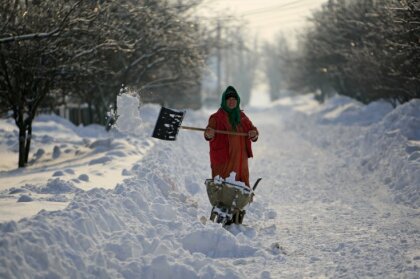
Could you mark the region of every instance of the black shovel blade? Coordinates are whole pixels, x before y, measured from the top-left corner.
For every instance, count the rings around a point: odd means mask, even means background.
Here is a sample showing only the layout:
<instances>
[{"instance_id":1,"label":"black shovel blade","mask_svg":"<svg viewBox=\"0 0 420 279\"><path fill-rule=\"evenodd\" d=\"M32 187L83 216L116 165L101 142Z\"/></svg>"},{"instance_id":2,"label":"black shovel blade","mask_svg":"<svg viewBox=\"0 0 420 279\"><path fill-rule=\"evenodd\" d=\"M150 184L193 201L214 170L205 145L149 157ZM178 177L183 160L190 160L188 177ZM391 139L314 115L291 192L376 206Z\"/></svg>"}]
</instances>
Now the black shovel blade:
<instances>
[{"instance_id":1,"label":"black shovel blade","mask_svg":"<svg viewBox=\"0 0 420 279\"><path fill-rule=\"evenodd\" d=\"M175 141L180 127L186 111L182 111L170 109L162 107L159 114L152 136L152 137L157 138L162 140Z\"/></svg>"}]
</instances>

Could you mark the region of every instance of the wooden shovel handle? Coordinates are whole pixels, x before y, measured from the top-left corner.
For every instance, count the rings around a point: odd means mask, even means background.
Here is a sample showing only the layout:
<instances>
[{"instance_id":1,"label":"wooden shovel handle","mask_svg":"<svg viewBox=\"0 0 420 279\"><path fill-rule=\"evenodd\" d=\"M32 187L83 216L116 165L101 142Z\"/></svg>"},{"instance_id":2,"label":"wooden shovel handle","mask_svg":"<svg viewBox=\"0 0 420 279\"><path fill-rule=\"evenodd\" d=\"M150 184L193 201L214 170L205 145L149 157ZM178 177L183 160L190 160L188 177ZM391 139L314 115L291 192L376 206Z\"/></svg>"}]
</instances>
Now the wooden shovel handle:
<instances>
[{"instance_id":1,"label":"wooden shovel handle","mask_svg":"<svg viewBox=\"0 0 420 279\"><path fill-rule=\"evenodd\" d=\"M216 133L223 134L235 135L244 136L248 136L248 133L237 132L229 131L219 130L215 130ZM180 128L189 130L204 131L207 129L194 127L184 126L180 126Z\"/></svg>"}]
</instances>

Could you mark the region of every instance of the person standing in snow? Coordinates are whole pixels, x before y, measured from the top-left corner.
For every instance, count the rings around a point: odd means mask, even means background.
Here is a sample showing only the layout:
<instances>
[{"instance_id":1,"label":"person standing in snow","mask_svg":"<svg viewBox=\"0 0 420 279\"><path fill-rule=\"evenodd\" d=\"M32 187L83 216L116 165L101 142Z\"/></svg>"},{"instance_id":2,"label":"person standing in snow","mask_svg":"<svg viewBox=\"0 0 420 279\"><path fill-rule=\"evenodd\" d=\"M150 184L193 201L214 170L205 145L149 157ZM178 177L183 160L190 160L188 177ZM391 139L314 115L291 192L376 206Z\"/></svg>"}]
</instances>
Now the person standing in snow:
<instances>
[{"instance_id":1,"label":"person standing in snow","mask_svg":"<svg viewBox=\"0 0 420 279\"><path fill-rule=\"evenodd\" d=\"M218 175L224 179L230 176L231 171L236 173L236 181L242 181L249 187L249 179L248 158L253 157L251 142L256 142L259 134L257 129L245 114L240 108L240 99L239 95L233 86L228 86L222 95L221 106L218 111L210 116L204 135L205 139L209 141L210 149L210 156L212 175L213 178ZM215 130L221 130L246 133L249 135L247 136L231 135L216 133Z\"/></svg>"}]
</instances>

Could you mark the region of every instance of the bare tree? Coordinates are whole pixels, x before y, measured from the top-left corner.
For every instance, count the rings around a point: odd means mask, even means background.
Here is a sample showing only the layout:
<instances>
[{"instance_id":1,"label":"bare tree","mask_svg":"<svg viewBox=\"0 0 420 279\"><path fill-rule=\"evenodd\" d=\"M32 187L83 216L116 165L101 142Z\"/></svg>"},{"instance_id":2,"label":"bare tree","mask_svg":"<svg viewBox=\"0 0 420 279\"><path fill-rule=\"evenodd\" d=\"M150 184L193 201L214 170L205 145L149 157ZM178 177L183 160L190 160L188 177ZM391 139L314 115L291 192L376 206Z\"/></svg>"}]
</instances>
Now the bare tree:
<instances>
[{"instance_id":1,"label":"bare tree","mask_svg":"<svg viewBox=\"0 0 420 279\"><path fill-rule=\"evenodd\" d=\"M19 129L19 156L18 167L24 167L28 160L32 133L32 122L40 105L50 91L61 74L60 67L62 61L66 59L66 55L59 51L60 38L66 33L68 27L77 16L75 12L82 1L74 1L65 5L56 3L48 7L40 3L33 1L33 5L25 1L1 1L0 14L2 24L0 28L2 32L0 42L0 88L2 102L12 111L15 122Z\"/></svg>"},{"instance_id":2,"label":"bare tree","mask_svg":"<svg viewBox=\"0 0 420 279\"><path fill-rule=\"evenodd\" d=\"M144 1L124 0L126 1L109 1L102 4L99 8L99 21L93 28L97 29L94 33L103 32L106 39L101 45L92 45L75 56L76 64L85 66L84 60L90 61L90 70L82 80L87 83L81 85L79 79L75 85L78 98L89 104L91 103L97 113L97 122L101 119L109 105L114 104L116 95L122 85L138 89L143 95L143 101L160 103L180 101L184 100L183 107L189 106L185 88L197 85L203 64L205 51L199 32L199 25L186 16L188 10L197 5L198 1L184 1L175 5L170 5L161 0L151 3ZM189 94L199 97L199 89L195 93L189 92Z\"/></svg>"},{"instance_id":3,"label":"bare tree","mask_svg":"<svg viewBox=\"0 0 420 279\"><path fill-rule=\"evenodd\" d=\"M265 76L268 82L270 91L270 96L271 100L275 100L281 97L281 91L286 90L290 88L290 72L292 69L293 63L295 63L294 54L290 48L286 39L283 34L279 34L276 39L273 43L265 43L262 50L263 52L262 54L264 58L264 70Z\"/></svg>"},{"instance_id":4,"label":"bare tree","mask_svg":"<svg viewBox=\"0 0 420 279\"><path fill-rule=\"evenodd\" d=\"M362 102L367 103L379 99L386 99L394 105L420 96L420 71L418 65L420 61L419 49L420 9L418 1L374 0L355 0L351 1L339 0L329 0L320 11L313 14L312 19L314 26L304 36L301 60L302 69L299 80L310 88L322 90L332 88L338 93L352 97Z\"/></svg>"},{"instance_id":5,"label":"bare tree","mask_svg":"<svg viewBox=\"0 0 420 279\"><path fill-rule=\"evenodd\" d=\"M61 96L68 96L79 102L87 103L97 115L98 123L114 99L123 83L143 90L176 84L197 84L204 53L200 40L197 25L187 18L179 16L200 1L195 0L181 1L175 5L170 5L165 1L128 0L88 1L77 0L31 1L8 0L0 2L0 18L2 23L0 31L0 104L4 109L11 110L19 131L19 167L24 167L28 160L32 131L32 122L40 105L50 96L49 100L55 102L53 94L60 92ZM178 95L175 90L173 98Z\"/></svg>"}]
</instances>

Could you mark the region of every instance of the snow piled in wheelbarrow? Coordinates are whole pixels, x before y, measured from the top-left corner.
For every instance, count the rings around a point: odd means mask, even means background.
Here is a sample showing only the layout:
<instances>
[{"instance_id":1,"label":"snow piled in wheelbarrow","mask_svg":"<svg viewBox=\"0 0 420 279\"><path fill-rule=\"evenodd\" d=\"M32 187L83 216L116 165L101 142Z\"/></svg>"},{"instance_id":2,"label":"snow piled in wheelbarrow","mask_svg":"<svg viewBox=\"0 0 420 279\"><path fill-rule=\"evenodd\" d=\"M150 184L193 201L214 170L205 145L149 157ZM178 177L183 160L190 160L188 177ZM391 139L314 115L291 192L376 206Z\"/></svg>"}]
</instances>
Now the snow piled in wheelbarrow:
<instances>
[{"instance_id":1,"label":"snow piled in wheelbarrow","mask_svg":"<svg viewBox=\"0 0 420 279\"><path fill-rule=\"evenodd\" d=\"M207 216L210 211L203 180L209 173L208 158L196 154L206 154L208 146L202 139L202 133L180 133L176 142L167 142L157 141L155 147L139 162L135 164L127 171L131 176L116 186L113 190L98 188L87 191L77 192L67 208L59 211L41 211L35 217L0 224L0 278L198 278L246 278L243 272L234 265L235 260L258 257L263 261L269 254L254 248L253 239L257 236L242 232L242 237L233 237L231 233L217 224L209 223L203 224L200 217ZM201 126L206 120L201 114L192 112L188 120L190 124ZM148 110L157 111L157 107L148 107Z\"/></svg>"}]
</instances>

